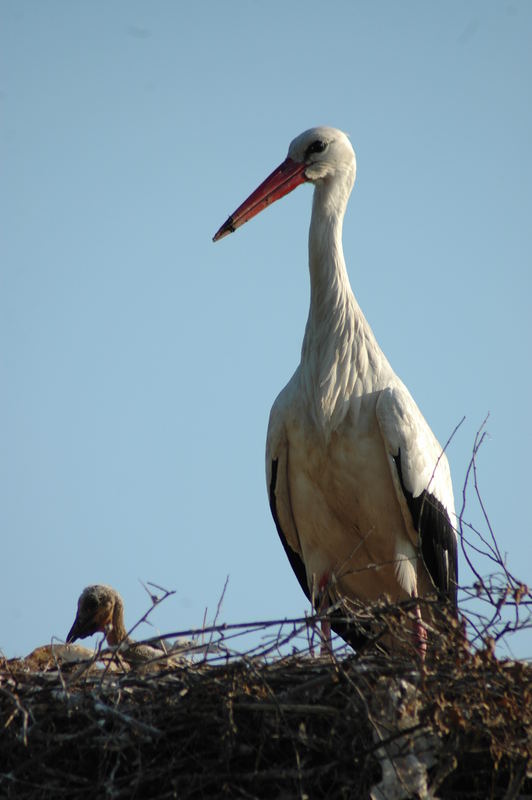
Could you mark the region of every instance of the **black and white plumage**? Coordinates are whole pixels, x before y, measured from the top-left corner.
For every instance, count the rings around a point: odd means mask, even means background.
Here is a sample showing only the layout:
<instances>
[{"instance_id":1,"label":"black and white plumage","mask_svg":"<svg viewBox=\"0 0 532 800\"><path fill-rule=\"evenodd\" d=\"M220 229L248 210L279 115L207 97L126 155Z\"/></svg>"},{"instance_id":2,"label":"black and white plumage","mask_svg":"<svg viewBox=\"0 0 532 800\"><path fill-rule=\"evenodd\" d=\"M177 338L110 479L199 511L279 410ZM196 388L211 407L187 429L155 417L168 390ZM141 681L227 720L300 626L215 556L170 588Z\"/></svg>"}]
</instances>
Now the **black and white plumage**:
<instances>
[{"instance_id":1,"label":"black and white plumage","mask_svg":"<svg viewBox=\"0 0 532 800\"><path fill-rule=\"evenodd\" d=\"M309 237L310 306L299 366L274 403L269 420L266 450L267 483L271 508L282 543L303 590L313 600L323 591L329 604L341 597L369 602L385 595L397 600L437 593L456 607L457 557L453 492L447 458L411 396L386 359L352 292L343 256L342 223L355 178L357 160L346 134L330 127L316 127L301 134L291 143L287 158L234 213L214 236L215 241L231 232L276 200L307 180L315 185ZM343 635L357 645L357 639L342 628Z\"/></svg>"}]
</instances>

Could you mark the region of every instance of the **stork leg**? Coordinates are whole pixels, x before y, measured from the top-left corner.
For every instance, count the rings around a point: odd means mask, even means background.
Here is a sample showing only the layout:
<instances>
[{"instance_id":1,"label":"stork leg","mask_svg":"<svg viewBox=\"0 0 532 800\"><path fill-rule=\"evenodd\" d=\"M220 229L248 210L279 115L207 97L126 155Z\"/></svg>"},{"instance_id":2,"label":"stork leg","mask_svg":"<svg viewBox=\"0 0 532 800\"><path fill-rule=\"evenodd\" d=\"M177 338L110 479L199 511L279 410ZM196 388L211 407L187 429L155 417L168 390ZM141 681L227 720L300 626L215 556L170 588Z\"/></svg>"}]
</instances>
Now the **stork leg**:
<instances>
[{"instance_id":1,"label":"stork leg","mask_svg":"<svg viewBox=\"0 0 532 800\"><path fill-rule=\"evenodd\" d=\"M414 633L414 639L416 650L422 662L425 658L427 649L427 633L421 614L420 606L416 603L415 610ZM413 593L413 597L417 598L416 593Z\"/></svg>"},{"instance_id":2,"label":"stork leg","mask_svg":"<svg viewBox=\"0 0 532 800\"><path fill-rule=\"evenodd\" d=\"M330 621L327 617L326 619L321 620L320 627L321 644L320 645L320 656L330 655L332 652L331 626ZM318 584L318 600L317 607L318 613L325 612L329 605L329 601L327 591L327 587L330 581L330 576L329 572L325 572L322 576Z\"/></svg>"},{"instance_id":3,"label":"stork leg","mask_svg":"<svg viewBox=\"0 0 532 800\"><path fill-rule=\"evenodd\" d=\"M329 619L321 620L321 633L320 656L323 656L331 654L332 650L331 625Z\"/></svg>"}]
</instances>

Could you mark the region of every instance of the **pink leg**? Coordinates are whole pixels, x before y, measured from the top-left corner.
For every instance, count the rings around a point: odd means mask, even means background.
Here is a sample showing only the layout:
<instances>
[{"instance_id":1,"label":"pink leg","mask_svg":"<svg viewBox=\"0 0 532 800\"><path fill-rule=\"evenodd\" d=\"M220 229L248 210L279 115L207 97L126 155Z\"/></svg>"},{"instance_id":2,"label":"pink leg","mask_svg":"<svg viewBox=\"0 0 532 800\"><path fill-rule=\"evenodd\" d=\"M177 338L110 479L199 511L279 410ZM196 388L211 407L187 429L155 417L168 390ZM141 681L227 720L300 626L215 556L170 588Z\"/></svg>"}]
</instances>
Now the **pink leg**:
<instances>
[{"instance_id":1,"label":"pink leg","mask_svg":"<svg viewBox=\"0 0 532 800\"><path fill-rule=\"evenodd\" d=\"M321 621L320 637L321 635L320 656L329 655L332 651L331 626L328 618ZM318 591L319 603L315 606L318 612L325 611L328 605L327 588L330 580L330 576L329 572L324 572L319 581L318 586Z\"/></svg>"},{"instance_id":2,"label":"pink leg","mask_svg":"<svg viewBox=\"0 0 532 800\"><path fill-rule=\"evenodd\" d=\"M322 656L330 654L332 651L331 628L330 621L327 619L321 621L321 636L320 655Z\"/></svg>"},{"instance_id":3,"label":"pink leg","mask_svg":"<svg viewBox=\"0 0 532 800\"><path fill-rule=\"evenodd\" d=\"M425 659L427 648L427 632L423 622L419 605L416 605L415 614L416 619L414 625L414 636L416 649L422 661Z\"/></svg>"}]
</instances>

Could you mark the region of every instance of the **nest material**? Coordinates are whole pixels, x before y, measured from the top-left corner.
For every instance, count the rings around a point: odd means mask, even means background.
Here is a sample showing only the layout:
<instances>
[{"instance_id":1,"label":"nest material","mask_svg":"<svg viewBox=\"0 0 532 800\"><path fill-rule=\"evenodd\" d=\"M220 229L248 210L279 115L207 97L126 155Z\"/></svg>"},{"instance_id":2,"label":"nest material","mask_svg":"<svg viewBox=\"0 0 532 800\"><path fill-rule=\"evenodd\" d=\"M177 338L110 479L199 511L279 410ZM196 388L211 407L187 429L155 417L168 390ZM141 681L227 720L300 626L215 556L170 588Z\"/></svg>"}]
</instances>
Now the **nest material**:
<instances>
[{"instance_id":1,"label":"nest material","mask_svg":"<svg viewBox=\"0 0 532 800\"><path fill-rule=\"evenodd\" d=\"M532 798L532 777L526 773L532 762L532 667L524 662L497 661L490 646L472 652L457 627L430 649L438 655L422 664L404 655L369 654L356 657L345 647L331 656L315 658L299 637L305 625L272 625L267 644L260 652L241 654L217 652L183 667L166 669L164 661L142 671L94 664L49 664L49 669L30 670L23 661L0 664L0 796L8 798L220 798L371 798L377 800L408 798ZM227 636L227 628L217 628L221 641ZM281 645L272 659L272 644ZM297 652L282 656L288 647Z\"/></svg>"}]
</instances>

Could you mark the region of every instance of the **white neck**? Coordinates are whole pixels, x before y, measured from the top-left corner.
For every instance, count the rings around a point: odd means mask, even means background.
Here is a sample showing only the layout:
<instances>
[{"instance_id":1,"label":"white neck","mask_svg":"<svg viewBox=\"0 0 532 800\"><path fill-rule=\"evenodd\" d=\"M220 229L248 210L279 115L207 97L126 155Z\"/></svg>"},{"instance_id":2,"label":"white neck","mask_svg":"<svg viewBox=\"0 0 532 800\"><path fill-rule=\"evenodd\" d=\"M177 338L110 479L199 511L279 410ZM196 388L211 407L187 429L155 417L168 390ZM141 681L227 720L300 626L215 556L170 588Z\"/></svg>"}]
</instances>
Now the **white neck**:
<instances>
[{"instance_id":1,"label":"white neck","mask_svg":"<svg viewBox=\"0 0 532 800\"><path fill-rule=\"evenodd\" d=\"M326 438L339 426L348 410L349 400L359 382L361 389L368 363L380 350L353 294L346 269L342 245L342 228L345 211L352 184L349 175L342 184L338 175L335 180L317 182L315 187L309 237L309 264L311 287L310 309L302 348L301 371L303 386L313 410L314 421L323 431Z\"/></svg>"},{"instance_id":2,"label":"white neck","mask_svg":"<svg viewBox=\"0 0 532 800\"><path fill-rule=\"evenodd\" d=\"M334 202L334 186L317 184L314 192L311 222L309 232L309 265L311 285L311 300L306 334L319 335L331 333L331 323L337 320L330 319L346 309L348 297L353 297L345 265L342 243L342 230L347 198L341 203Z\"/></svg>"}]
</instances>

